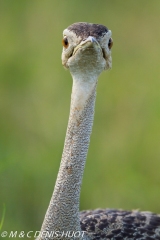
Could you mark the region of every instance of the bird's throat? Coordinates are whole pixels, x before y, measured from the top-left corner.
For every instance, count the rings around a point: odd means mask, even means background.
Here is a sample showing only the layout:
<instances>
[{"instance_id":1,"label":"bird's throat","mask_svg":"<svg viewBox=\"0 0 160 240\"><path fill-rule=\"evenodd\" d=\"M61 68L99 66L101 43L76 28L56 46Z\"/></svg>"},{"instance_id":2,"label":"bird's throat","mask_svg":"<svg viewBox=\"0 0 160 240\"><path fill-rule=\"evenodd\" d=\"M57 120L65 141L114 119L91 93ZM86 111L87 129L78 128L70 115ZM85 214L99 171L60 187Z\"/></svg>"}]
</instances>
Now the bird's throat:
<instances>
[{"instance_id":1,"label":"bird's throat","mask_svg":"<svg viewBox=\"0 0 160 240\"><path fill-rule=\"evenodd\" d=\"M69 231L73 232L77 231L81 231L80 225L79 214L79 204L80 192L83 174L88 150L92 128L93 123L94 111L96 95L96 90L97 80L92 81L80 80L73 77L73 83L71 99L70 113L63 152L59 171L54 191L46 214L42 227L41 231L56 231L65 232ZM72 239L66 237L63 239ZM78 239L82 239L81 237Z\"/></svg>"}]
</instances>

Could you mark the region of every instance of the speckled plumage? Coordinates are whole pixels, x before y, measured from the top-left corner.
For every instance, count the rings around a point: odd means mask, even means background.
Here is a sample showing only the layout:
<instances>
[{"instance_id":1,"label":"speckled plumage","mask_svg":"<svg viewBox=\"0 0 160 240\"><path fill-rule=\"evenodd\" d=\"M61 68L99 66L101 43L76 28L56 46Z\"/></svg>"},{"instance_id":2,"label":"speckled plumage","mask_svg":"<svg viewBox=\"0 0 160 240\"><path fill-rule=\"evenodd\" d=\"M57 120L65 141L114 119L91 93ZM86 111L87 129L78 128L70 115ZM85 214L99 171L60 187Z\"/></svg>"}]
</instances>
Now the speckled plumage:
<instances>
[{"instance_id":1,"label":"speckled plumage","mask_svg":"<svg viewBox=\"0 0 160 240\"><path fill-rule=\"evenodd\" d=\"M91 24L83 22L77 22L79 23L75 23L69 26L68 29L69 30L73 32L78 36L76 37L79 37L83 38L83 39L88 37L91 36L95 37L97 39L103 36L108 32L108 28L100 24Z\"/></svg>"},{"instance_id":2,"label":"speckled plumage","mask_svg":"<svg viewBox=\"0 0 160 240\"><path fill-rule=\"evenodd\" d=\"M81 229L86 232L86 235L88 235L89 239L96 240L105 240L109 239L114 240L130 240L128 239L139 240L160 240L160 216L149 212L129 211L118 210L112 209L98 209L91 211L84 211L80 212Z\"/></svg>"},{"instance_id":3,"label":"speckled plumage","mask_svg":"<svg viewBox=\"0 0 160 240\"><path fill-rule=\"evenodd\" d=\"M42 225L41 232L37 240L51 240L56 239L67 240L71 240L75 239L80 240L128 240L130 239L149 240L153 239L160 240L160 215L153 214L149 212L129 211L125 211L110 209L99 209L92 211L84 211L79 213L79 204L80 192L84 168L92 129L94 114L94 110L96 95L96 89L98 78L102 71L111 68L112 63L111 52L111 31L102 25L86 23L74 23L64 30L63 34L65 39L62 55L62 64L69 69L73 79L73 85L72 89L70 113L65 142L59 171L51 200ZM85 233L77 237L73 237L73 235L67 235L67 231ZM57 237L53 233L57 231L64 234Z\"/></svg>"}]
</instances>

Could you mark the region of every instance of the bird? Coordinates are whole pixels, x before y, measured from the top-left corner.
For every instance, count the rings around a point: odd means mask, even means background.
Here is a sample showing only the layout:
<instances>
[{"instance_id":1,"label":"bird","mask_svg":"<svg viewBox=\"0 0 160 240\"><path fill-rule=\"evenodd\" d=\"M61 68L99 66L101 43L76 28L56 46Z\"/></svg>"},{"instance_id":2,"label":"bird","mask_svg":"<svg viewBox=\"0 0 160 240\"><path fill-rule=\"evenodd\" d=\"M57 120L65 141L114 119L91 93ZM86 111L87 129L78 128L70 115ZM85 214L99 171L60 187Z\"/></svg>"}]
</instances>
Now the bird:
<instances>
[{"instance_id":1,"label":"bird","mask_svg":"<svg viewBox=\"0 0 160 240\"><path fill-rule=\"evenodd\" d=\"M37 240L49 240L56 239L67 240L71 239L88 240L125 240L130 239L149 240L153 239L160 240L160 215L145 211L141 212L137 210L128 211L112 209L105 209L87 210L79 212L80 193L83 175L92 129L94 114L96 95L96 89L99 75L104 71L112 68L112 61L111 50L113 45L112 32L105 25L83 22L77 22L67 27L63 32L63 37L62 42L63 46L62 55L62 65L70 71L73 80L69 118L61 161L59 170L53 193Z\"/></svg>"}]
</instances>

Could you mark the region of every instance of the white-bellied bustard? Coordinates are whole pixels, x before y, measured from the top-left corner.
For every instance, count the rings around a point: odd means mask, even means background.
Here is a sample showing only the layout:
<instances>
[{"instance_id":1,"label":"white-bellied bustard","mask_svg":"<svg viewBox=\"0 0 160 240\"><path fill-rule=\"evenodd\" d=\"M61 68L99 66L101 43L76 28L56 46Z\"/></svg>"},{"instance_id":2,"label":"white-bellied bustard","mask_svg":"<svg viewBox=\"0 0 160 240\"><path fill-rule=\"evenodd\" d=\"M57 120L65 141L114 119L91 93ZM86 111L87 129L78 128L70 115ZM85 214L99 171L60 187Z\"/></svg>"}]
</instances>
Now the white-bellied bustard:
<instances>
[{"instance_id":1,"label":"white-bellied bustard","mask_svg":"<svg viewBox=\"0 0 160 240\"><path fill-rule=\"evenodd\" d=\"M64 148L59 171L53 194L41 228L41 233L36 240L67 239L82 239L86 240L111 239L115 240L124 239L130 239L149 240L153 239L160 240L160 216L149 212L129 211L125 211L109 209L92 210L79 212L79 207L80 191L87 153L89 145L93 122L95 101L96 97L96 89L98 78L102 71L111 68L112 63L111 50L113 43L111 36L111 31L103 25L81 22L70 25L63 33L63 42L62 63L65 68L69 69L73 79L73 83L71 99L70 113Z\"/></svg>"}]
</instances>

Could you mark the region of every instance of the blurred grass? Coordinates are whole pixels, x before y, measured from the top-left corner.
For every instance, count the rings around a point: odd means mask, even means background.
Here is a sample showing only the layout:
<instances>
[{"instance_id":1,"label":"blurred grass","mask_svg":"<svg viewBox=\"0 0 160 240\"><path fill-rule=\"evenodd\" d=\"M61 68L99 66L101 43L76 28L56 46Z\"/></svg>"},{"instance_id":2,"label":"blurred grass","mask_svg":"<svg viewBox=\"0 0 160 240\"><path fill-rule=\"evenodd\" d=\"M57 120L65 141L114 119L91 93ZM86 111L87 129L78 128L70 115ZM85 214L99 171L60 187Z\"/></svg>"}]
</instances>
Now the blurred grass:
<instances>
[{"instance_id":1,"label":"blurred grass","mask_svg":"<svg viewBox=\"0 0 160 240\"><path fill-rule=\"evenodd\" d=\"M99 81L94 125L84 177L81 196L81 209L102 207L149 210L160 213L160 145L160 98L159 94L160 84L159 78L160 46L159 16L160 0L149 1L143 0L117 1L80 1L22 0L0 0L0 30L1 34L0 49L0 115L0 131L1 135L0 142L0 206L5 202L6 210L3 229L8 230L39 230L52 193L60 161L68 118L72 81L69 72L65 71L61 65L61 42L63 29L74 22L83 21L105 24L113 33L114 46L112 51L113 61L113 69L102 74Z\"/></svg>"}]
</instances>

